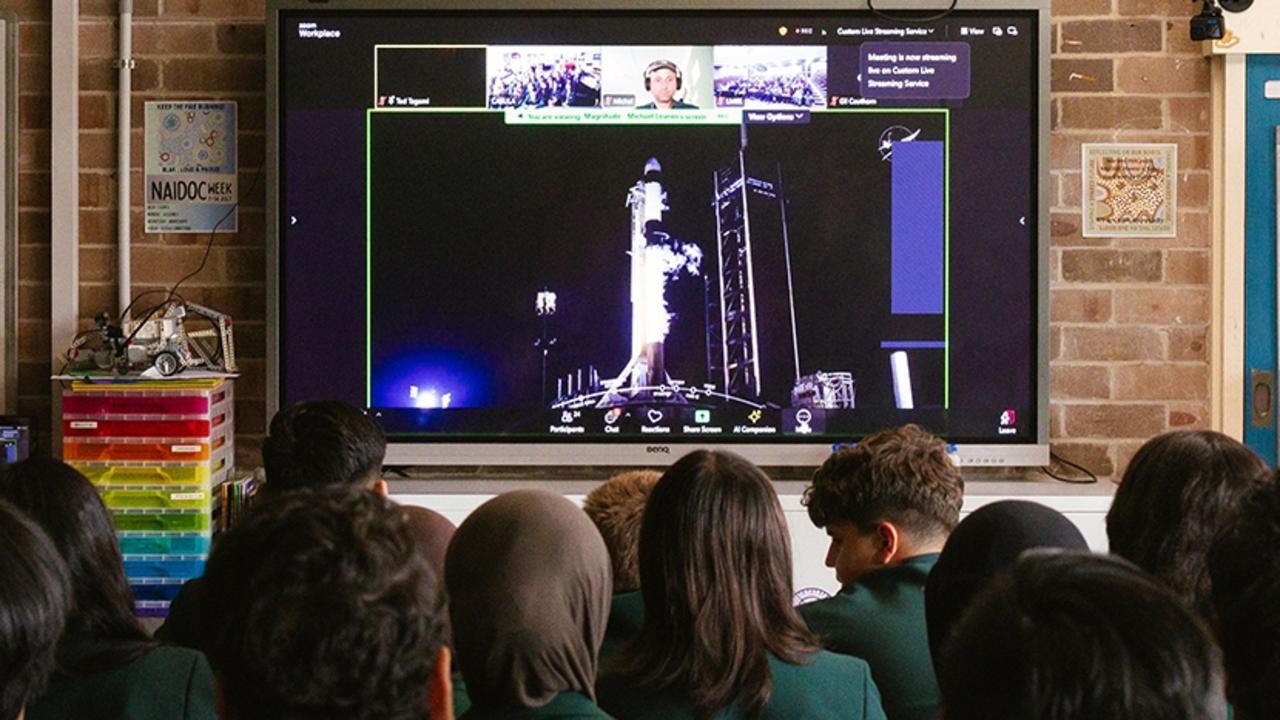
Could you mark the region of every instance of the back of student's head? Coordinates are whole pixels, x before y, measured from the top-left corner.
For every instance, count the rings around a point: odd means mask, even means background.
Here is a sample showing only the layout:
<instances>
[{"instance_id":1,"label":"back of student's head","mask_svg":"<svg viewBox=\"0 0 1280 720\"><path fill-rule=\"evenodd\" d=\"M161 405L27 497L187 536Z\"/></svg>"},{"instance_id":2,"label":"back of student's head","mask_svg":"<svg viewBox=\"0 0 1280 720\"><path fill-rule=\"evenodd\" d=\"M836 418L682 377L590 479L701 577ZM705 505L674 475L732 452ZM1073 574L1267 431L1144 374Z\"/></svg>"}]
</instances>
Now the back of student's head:
<instances>
[{"instance_id":1,"label":"back of student's head","mask_svg":"<svg viewBox=\"0 0 1280 720\"><path fill-rule=\"evenodd\" d=\"M447 639L446 604L440 583L419 551L402 512L385 498L363 488L338 486L289 492L249 514L214 547L204 577L206 594L202 604L204 645L230 716L242 720L287 718L420 719L443 698L428 696L428 686Z\"/></svg>"},{"instance_id":2,"label":"back of student's head","mask_svg":"<svg viewBox=\"0 0 1280 720\"><path fill-rule=\"evenodd\" d=\"M589 492L584 501L583 509L601 533L613 563L613 589L615 593L636 591L640 586L638 563L640 529L645 506L652 489L662 475L656 471L640 470L617 474Z\"/></svg>"},{"instance_id":3,"label":"back of student's head","mask_svg":"<svg viewBox=\"0 0 1280 720\"><path fill-rule=\"evenodd\" d=\"M451 616L460 665L473 708L498 709L542 707L560 693L575 692L594 698L597 658L607 622L611 588L609 556L598 531L582 511L562 495L534 489L506 492L482 504L459 526L446 555L446 580L451 602Z\"/></svg>"},{"instance_id":4,"label":"back of student's head","mask_svg":"<svg viewBox=\"0 0 1280 720\"><path fill-rule=\"evenodd\" d=\"M123 664L153 647L134 614L133 598L123 567L123 562L111 517L97 491L83 475L65 463L49 458L34 457L7 467L0 475L0 498L7 500L23 511L47 533L69 570L74 602L68 620L68 631L91 639L96 652L82 653L71 670L92 671Z\"/></svg>"},{"instance_id":5,"label":"back of student's head","mask_svg":"<svg viewBox=\"0 0 1280 720\"><path fill-rule=\"evenodd\" d=\"M681 458L664 473L650 495L641 528L639 564L645 611L644 625L635 640L622 650L621 666L644 687L671 688L688 694L698 715L707 716L724 707L737 706L751 717L767 704L772 692L772 675L768 662L769 652L790 663L801 662L804 655L817 649L816 642L792 606L792 569L789 536L781 506L769 479L760 469L736 454L700 449Z\"/></svg>"},{"instance_id":6,"label":"back of student's head","mask_svg":"<svg viewBox=\"0 0 1280 720\"><path fill-rule=\"evenodd\" d=\"M1266 465L1253 451L1231 438L1218 432L1186 430L1162 434L1143 445L1129 463L1105 521L1111 552L1127 559L1156 576L1206 619L1211 619L1210 584L1206 556L1214 535L1233 520L1247 494L1265 477Z\"/></svg>"},{"instance_id":7,"label":"back of student's head","mask_svg":"<svg viewBox=\"0 0 1280 720\"><path fill-rule=\"evenodd\" d=\"M0 500L0 720L14 720L26 704L41 692L54 664L56 646L72 601L67 570L49 538L39 527L8 502Z\"/></svg>"},{"instance_id":8,"label":"back of student's head","mask_svg":"<svg viewBox=\"0 0 1280 720\"><path fill-rule=\"evenodd\" d=\"M946 720L1218 720L1225 715L1219 655L1203 623L1161 584L1124 560L1085 553L1031 550L976 598L944 647L938 677Z\"/></svg>"},{"instance_id":9,"label":"back of student's head","mask_svg":"<svg viewBox=\"0 0 1280 720\"><path fill-rule=\"evenodd\" d=\"M1280 485L1273 479L1256 489L1243 505L1239 517L1216 539L1209 557L1213 602L1216 611L1218 638L1223 651L1229 697L1233 704L1236 718L1243 720L1272 720L1280 717Z\"/></svg>"},{"instance_id":10,"label":"back of student's head","mask_svg":"<svg viewBox=\"0 0 1280 720\"><path fill-rule=\"evenodd\" d=\"M263 459L266 482L263 489L272 494L297 488L344 484L372 485L377 479L386 452L386 437L380 426L360 410L343 401L301 401L281 410L272 419L263 447Z\"/></svg>"},{"instance_id":11,"label":"back of student's head","mask_svg":"<svg viewBox=\"0 0 1280 720\"><path fill-rule=\"evenodd\" d=\"M952 532L928 577L925 593L927 627L930 650L936 664L946 639L964 612L992 579L1013 565L1024 551L1037 548L1053 548L1083 551L1090 549L1079 529L1058 511L1038 503L1016 500L1006 500L987 504L967 516Z\"/></svg>"},{"instance_id":12,"label":"back of student's head","mask_svg":"<svg viewBox=\"0 0 1280 720\"><path fill-rule=\"evenodd\" d=\"M958 524L965 484L958 467L950 460L945 442L917 425L907 424L870 435L851 448L841 449L831 455L815 473L804 497L810 518L816 526L823 527L835 522L848 522L869 533L880 521L889 521L920 539L944 537Z\"/></svg>"}]
</instances>

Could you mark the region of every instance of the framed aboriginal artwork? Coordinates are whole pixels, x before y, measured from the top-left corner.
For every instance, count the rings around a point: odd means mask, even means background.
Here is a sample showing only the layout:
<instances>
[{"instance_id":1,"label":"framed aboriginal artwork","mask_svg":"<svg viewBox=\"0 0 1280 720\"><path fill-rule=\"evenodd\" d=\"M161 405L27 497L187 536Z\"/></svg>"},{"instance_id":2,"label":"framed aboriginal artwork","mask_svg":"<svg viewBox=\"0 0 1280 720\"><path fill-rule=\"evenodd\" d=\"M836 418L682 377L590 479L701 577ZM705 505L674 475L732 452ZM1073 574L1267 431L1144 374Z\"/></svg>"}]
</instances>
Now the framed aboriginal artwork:
<instances>
[{"instance_id":1,"label":"framed aboriginal artwork","mask_svg":"<svg viewBox=\"0 0 1280 720\"><path fill-rule=\"evenodd\" d=\"M1082 144L1082 234L1087 237L1172 237L1176 235L1177 207L1177 144Z\"/></svg>"}]
</instances>

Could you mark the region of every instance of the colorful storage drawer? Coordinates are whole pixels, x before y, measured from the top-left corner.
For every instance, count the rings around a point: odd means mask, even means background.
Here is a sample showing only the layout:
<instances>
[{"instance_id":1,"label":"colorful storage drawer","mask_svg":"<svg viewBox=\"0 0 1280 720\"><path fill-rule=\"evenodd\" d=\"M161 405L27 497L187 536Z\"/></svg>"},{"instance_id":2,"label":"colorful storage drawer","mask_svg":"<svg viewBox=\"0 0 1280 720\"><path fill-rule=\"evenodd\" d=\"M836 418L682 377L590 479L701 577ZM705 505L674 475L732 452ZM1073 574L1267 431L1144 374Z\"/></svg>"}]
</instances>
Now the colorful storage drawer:
<instances>
[{"instance_id":1,"label":"colorful storage drawer","mask_svg":"<svg viewBox=\"0 0 1280 720\"><path fill-rule=\"evenodd\" d=\"M161 420L151 419L143 420L109 419L98 420L90 419L63 419L63 438L99 437L108 438L167 438L200 439L207 438L213 429L226 421L225 414L219 420Z\"/></svg>"},{"instance_id":2,"label":"colorful storage drawer","mask_svg":"<svg viewBox=\"0 0 1280 720\"><path fill-rule=\"evenodd\" d=\"M174 394L187 391L151 391L98 393L90 392L79 392L65 397L62 405L63 417L136 416L209 416L212 410L229 400L229 393L225 388L198 395Z\"/></svg>"},{"instance_id":3,"label":"colorful storage drawer","mask_svg":"<svg viewBox=\"0 0 1280 720\"><path fill-rule=\"evenodd\" d=\"M124 555L124 566L126 575L131 578L179 578L186 579L201 576L204 571L206 558L202 555L189 556L185 555Z\"/></svg>"},{"instance_id":4,"label":"colorful storage drawer","mask_svg":"<svg viewBox=\"0 0 1280 720\"><path fill-rule=\"evenodd\" d=\"M206 533L169 533L147 532L119 532L118 536L122 555L158 555L162 554L183 555L208 555L211 543L211 536Z\"/></svg>"},{"instance_id":5,"label":"colorful storage drawer","mask_svg":"<svg viewBox=\"0 0 1280 720\"><path fill-rule=\"evenodd\" d=\"M164 512L142 511L112 511L112 517L117 531L139 532L143 531L162 532L194 532L209 531L211 527L210 513L206 511L172 511Z\"/></svg>"},{"instance_id":6,"label":"colorful storage drawer","mask_svg":"<svg viewBox=\"0 0 1280 720\"><path fill-rule=\"evenodd\" d=\"M210 491L200 487L175 487L164 489L138 488L118 489L102 489L101 494L104 503L111 509L184 509L211 510Z\"/></svg>"},{"instance_id":7,"label":"colorful storage drawer","mask_svg":"<svg viewBox=\"0 0 1280 720\"><path fill-rule=\"evenodd\" d=\"M211 542L215 494L221 495L218 486L230 476L234 459L233 384L229 379L174 379L170 381L127 382L104 384L77 382L63 396L63 457L92 481L111 513L135 601L135 612L141 616L164 617L183 582L203 574Z\"/></svg>"},{"instance_id":8,"label":"colorful storage drawer","mask_svg":"<svg viewBox=\"0 0 1280 720\"><path fill-rule=\"evenodd\" d=\"M171 602L178 592L185 580L173 578L130 578L130 585L135 601L158 601Z\"/></svg>"},{"instance_id":9,"label":"colorful storage drawer","mask_svg":"<svg viewBox=\"0 0 1280 720\"><path fill-rule=\"evenodd\" d=\"M160 441L148 439L81 437L65 438L63 444L64 460L69 462L187 462L208 460L212 452L222 447L229 440L225 434L220 434L206 441L185 439L170 441Z\"/></svg>"},{"instance_id":10,"label":"colorful storage drawer","mask_svg":"<svg viewBox=\"0 0 1280 720\"><path fill-rule=\"evenodd\" d=\"M102 488L148 486L210 486L211 473L221 469L220 467L211 467L207 464L183 465L145 465L131 466L81 463L73 463L74 467L83 474L96 486Z\"/></svg>"}]
</instances>

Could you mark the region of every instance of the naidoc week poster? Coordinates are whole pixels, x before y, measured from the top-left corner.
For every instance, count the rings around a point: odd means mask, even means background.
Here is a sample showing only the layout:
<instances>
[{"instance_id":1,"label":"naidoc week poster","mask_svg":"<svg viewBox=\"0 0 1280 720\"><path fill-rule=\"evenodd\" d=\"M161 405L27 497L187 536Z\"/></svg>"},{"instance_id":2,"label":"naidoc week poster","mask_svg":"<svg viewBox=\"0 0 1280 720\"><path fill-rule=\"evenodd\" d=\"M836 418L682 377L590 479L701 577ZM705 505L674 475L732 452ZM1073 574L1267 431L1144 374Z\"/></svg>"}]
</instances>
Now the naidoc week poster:
<instances>
[{"instance_id":1,"label":"naidoc week poster","mask_svg":"<svg viewBox=\"0 0 1280 720\"><path fill-rule=\"evenodd\" d=\"M1176 235L1177 204L1177 144L1082 144L1082 198L1083 212L1082 235L1086 237L1122 236L1133 237L1172 237Z\"/></svg>"},{"instance_id":2,"label":"naidoc week poster","mask_svg":"<svg viewBox=\"0 0 1280 720\"><path fill-rule=\"evenodd\" d=\"M237 232L237 218L235 210L237 199L237 104L233 101L203 102L183 102L162 101L145 103L145 171L144 184L146 233L184 233Z\"/></svg>"}]
</instances>

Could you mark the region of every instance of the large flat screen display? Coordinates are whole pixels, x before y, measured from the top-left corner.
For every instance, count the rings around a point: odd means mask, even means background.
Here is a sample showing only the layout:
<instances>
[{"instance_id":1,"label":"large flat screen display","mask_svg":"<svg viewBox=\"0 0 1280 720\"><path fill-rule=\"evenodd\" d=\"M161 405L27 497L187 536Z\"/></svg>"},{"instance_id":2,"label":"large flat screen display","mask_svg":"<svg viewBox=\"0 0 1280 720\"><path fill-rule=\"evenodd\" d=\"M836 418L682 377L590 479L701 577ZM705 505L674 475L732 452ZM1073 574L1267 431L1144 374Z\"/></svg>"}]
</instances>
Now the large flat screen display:
<instances>
[{"instance_id":1,"label":"large flat screen display","mask_svg":"<svg viewBox=\"0 0 1280 720\"><path fill-rule=\"evenodd\" d=\"M368 408L392 439L392 463L633 463L693 446L731 446L766 464L815 463L832 446L905 421L919 423L956 443L962 462L1039 463L1047 452L1046 2L1006 2L963 3L945 16L899 3L881 15L849 3L782 10L752 3L671 6L438 3L273 2L270 13L271 403L334 397Z\"/></svg>"}]
</instances>

